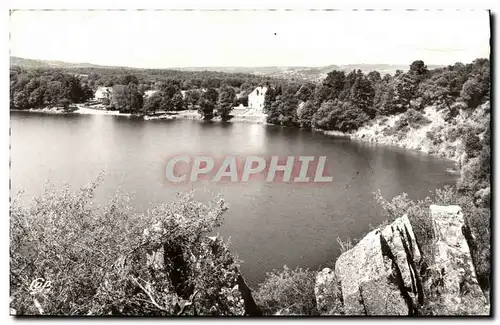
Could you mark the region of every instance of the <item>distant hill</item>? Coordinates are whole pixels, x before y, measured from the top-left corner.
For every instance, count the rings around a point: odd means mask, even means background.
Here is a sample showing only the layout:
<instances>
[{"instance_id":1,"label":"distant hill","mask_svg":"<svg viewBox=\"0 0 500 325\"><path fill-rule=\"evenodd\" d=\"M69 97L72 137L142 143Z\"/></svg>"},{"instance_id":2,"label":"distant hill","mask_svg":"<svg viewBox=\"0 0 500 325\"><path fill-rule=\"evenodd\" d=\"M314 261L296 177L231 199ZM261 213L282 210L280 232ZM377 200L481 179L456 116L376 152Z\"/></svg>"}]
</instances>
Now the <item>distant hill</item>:
<instances>
[{"instance_id":1,"label":"distant hill","mask_svg":"<svg viewBox=\"0 0 500 325\"><path fill-rule=\"evenodd\" d=\"M20 66L26 68L87 68L91 67L100 68L112 68L109 66L103 66L94 64L86 63L73 63L61 61L44 60L28 59L19 57L11 56L10 59L10 66Z\"/></svg>"},{"instance_id":2,"label":"distant hill","mask_svg":"<svg viewBox=\"0 0 500 325\"><path fill-rule=\"evenodd\" d=\"M359 69L364 72L377 71L382 75L389 74L393 75L398 70L406 71L409 69L410 63L406 65L374 64L360 64L338 65L331 65L320 67L283 66L253 67L190 67L174 68L183 71L193 71L206 70L219 71L231 73L249 73L259 75L264 75L276 78L291 78L315 81L320 80L326 77L327 73L336 70L348 72ZM434 69L443 66L435 65L429 65L428 69Z\"/></svg>"},{"instance_id":3,"label":"distant hill","mask_svg":"<svg viewBox=\"0 0 500 325\"><path fill-rule=\"evenodd\" d=\"M394 74L397 70L408 71L410 63L406 65L376 64L360 64L338 65L331 65L320 67L282 66L244 67L188 67L168 68L168 70L191 71L215 71L229 73L241 73L280 78L317 81L322 79L330 72L334 69L347 72L354 70L360 69L365 72L376 71L380 72L382 76L386 74ZM12 56L10 56L10 66L19 66L27 68L126 68L117 66L105 66L88 63L72 63L60 61L41 60L29 59ZM428 69L442 67L437 65L428 65Z\"/></svg>"}]
</instances>

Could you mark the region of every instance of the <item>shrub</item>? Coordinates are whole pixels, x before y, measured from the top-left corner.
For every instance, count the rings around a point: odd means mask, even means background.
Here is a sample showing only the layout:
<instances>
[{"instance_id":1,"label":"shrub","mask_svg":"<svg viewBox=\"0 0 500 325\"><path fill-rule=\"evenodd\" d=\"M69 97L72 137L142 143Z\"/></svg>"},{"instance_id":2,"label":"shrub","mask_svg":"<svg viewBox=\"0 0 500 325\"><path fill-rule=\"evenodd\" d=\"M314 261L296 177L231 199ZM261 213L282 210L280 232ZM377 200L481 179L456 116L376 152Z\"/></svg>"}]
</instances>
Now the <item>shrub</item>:
<instances>
[{"instance_id":1,"label":"shrub","mask_svg":"<svg viewBox=\"0 0 500 325\"><path fill-rule=\"evenodd\" d=\"M420 128L420 127L428 124L432 122L431 121L421 113L413 109L409 109L397 120L395 124L395 128L400 131L404 129L406 129L406 127L416 128Z\"/></svg>"},{"instance_id":2,"label":"shrub","mask_svg":"<svg viewBox=\"0 0 500 325\"><path fill-rule=\"evenodd\" d=\"M236 285L238 270L235 260L221 239L210 239L205 235L221 225L227 208L223 200L218 198L206 205L194 201L192 193L182 196L179 202L161 205L151 209L145 214L131 214L126 196L117 197L104 207L97 206L93 199L95 190L99 184L100 179L74 193L67 188L58 193L51 187L29 207L23 207L18 198L14 198L11 206L10 265L11 308L16 309L16 314L83 315L176 315L180 314L217 315L240 315L243 311L243 303Z\"/></svg>"},{"instance_id":3,"label":"shrub","mask_svg":"<svg viewBox=\"0 0 500 325\"><path fill-rule=\"evenodd\" d=\"M464 138L465 151L467 155L469 158L473 158L478 156L481 149L482 148L479 137L476 135L474 131L468 131Z\"/></svg>"},{"instance_id":4,"label":"shrub","mask_svg":"<svg viewBox=\"0 0 500 325\"><path fill-rule=\"evenodd\" d=\"M455 127L449 127L451 128L447 129L445 136L447 140L447 141L452 142L456 141L460 136L460 135L457 128Z\"/></svg>"},{"instance_id":5,"label":"shrub","mask_svg":"<svg viewBox=\"0 0 500 325\"><path fill-rule=\"evenodd\" d=\"M265 280L259 287L255 294L256 301L265 315L275 315L276 313L292 315L318 315L314 290L316 273L306 269L304 270L298 267L294 270L290 269L286 266L281 270L276 270L268 273Z\"/></svg>"},{"instance_id":6,"label":"shrub","mask_svg":"<svg viewBox=\"0 0 500 325\"><path fill-rule=\"evenodd\" d=\"M465 109L466 107L467 106L463 103L459 102L452 105L444 112L443 117L446 122L449 122L455 119L460 113L460 109Z\"/></svg>"},{"instance_id":7,"label":"shrub","mask_svg":"<svg viewBox=\"0 0 500 325\"><path fill-rule=\"evenodd\" d=\"M429 216L429 207L432 203L431 199L427 197L426 199L415 202L408 198L408 194L404 193L395 197L390 201L387 200L382 196L380 191L374 193L375 199L380 205L384 214L387 218L389 223L402 216L403 214L407 214L414 231L416 237L422 248L424 256L432 256L432 243L434 236L432 222Z\"/></svg>"}]
</instances>

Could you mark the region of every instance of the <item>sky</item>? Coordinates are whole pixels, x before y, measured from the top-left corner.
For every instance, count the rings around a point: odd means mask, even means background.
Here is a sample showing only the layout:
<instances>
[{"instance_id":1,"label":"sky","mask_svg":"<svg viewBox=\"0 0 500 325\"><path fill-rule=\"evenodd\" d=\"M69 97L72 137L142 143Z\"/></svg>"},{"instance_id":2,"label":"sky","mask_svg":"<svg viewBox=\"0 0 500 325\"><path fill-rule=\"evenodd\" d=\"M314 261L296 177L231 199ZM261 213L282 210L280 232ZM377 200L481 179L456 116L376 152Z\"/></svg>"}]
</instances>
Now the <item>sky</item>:
<instances>
[{"instance_id":1,"label":"sky","mask_svg":"<svg viewBox=\"0 0 500 325\"><path fill-rule=\"evenodd\" d=\"M305 11L148 11L60 11L14 11L10 18L10 55L26 58L145 68L191 67L214 66L317 66L367 63L376 64L408 64L415 60L422 60L427 64L452 64L456 62L468 63L479 57L489 57L489 15L487 11L453 11Z\"/></svg>"}]
</instances>

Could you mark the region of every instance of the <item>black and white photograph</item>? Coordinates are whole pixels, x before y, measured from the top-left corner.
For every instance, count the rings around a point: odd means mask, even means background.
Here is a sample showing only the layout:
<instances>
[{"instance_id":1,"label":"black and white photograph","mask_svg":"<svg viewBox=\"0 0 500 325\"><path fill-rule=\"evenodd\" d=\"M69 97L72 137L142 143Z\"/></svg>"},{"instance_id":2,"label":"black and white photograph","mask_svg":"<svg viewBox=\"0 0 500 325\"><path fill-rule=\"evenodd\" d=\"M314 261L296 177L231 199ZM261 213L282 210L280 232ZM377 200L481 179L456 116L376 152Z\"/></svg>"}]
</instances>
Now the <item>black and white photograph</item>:
<instances>
[{"instance_id":1,"label":"black and white photograph","mask_svg":"<svg viewBox=\"0 0 500 325\"><path fill-rule=\"evenodd\" d=\"M385 317L492 316L492 190L491 35L495 13L486 8L451 10L376 10L192 9L11 9L9 15L9 237L9 318L28 316L102 316L222 317L324 318L381 316Z\"/></svg>"}]
</instances>

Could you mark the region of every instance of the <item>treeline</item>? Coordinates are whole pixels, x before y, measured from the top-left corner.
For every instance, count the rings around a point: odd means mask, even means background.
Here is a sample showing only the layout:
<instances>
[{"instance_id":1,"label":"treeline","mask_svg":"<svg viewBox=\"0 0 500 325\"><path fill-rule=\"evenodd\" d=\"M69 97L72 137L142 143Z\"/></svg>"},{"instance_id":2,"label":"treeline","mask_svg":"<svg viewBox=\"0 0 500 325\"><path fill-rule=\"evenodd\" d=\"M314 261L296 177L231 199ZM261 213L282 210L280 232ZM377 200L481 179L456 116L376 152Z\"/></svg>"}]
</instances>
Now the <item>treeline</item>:
<instances>
[{"instance_id":1,"label":"treeline","mask_svg":"<svg viewBox=\"0 0 500 325\"><path fill-rule=\"evenodd\" d=\"M217 113L223 119L228 119L230 110L235 106L241 104L246 106L248 102L248 94L256 87L272 79L246 74L236 74L208 71L197 72L191 71L160 70L156 69L145 70L141 69L105 68L49 69L45 68L25 69L18 67L12 67L10 75L10 107L16 109L23 109L49 107L60 105L66 106L70 103L84 102L93 98L96 90L100 87L112 87L112 94L110 100L104 100L107 109L136 114L155 113L159 111L177 111L187 109L198 109L202 115L204 119L212 119ZM157 91L149 96L145 96L146 92L152 90Z\"/></svg>"},{"instance_id":2,"label":"treeline","mask_svg":"<svg viewBox=\"0 0 500 325\"><path fill-rule=\"evenodd\" d=\"M90 85L85 81L75 76L59 70L40 69L26 70L14 67L10 71L10 107L17 109L39 108L43 107L60 105L65 106L71 102L83 102L93 97L94 91Z\"/></svg>"},{"instance_id":3,"label":"treeline","mask_svg":"<svg viewBox=\"0 0 500 325\"><path fill-rule=\"evenodd\" d=\"M263 82L273 80L269 77L240 73L229 73L214 71L188 71L164 69L145 69L123 68L74 68L65 70L70 73L86 75L92 87L104 86L111 87L118 84L127 85L132 79L137 85L142 85L147 89L153 89L157 82L168 82L174 80L177 82L182 90L205 88L219 88L225 84L235 88L248 87L255 86Z\"/></svg>"},{"instance_id":4,"label":"treeline","mask_svg":"<svg viewBox=\"0 0 500 325\"><path fill-rule=\"evenodd\" d=\"M144 92L138 85L132 82L127 85L118 84L112 87L111 99L107 109L115 110L126 113L155 114L158 111L179 111L187 109L197 109L204 120L211 120L217 115L224 121L229 120L231 111L235 105L245 99L245 95L237 99L237 92L240 89L224 84L218 89L214 88L189 89L183 96L179 81L171 81L167 82L160 82L155 85L155 92L146 97L143 96Z\"/></svg>"},{"instance_id":5,"label":"treeline","mask_svg":"<svg viewBox=\"0 0 500 325\"><path fill-rule=\"evenodd\" d=\"M471 110L488 100L490 95L490 62L486 59L478 59L469 64L458 63L442 68L429 70L423 61L413 61L408 72L397 71L394 76L387 74L383 77L376 71L365 74L359 69L346 74L342 71L331 71L320 84L287 82L273 83L266 94L264 108L268 115L268 123L289 125L347 132L357 129L377 116L401 113L411 109L419 111L430 105L449 108L453 103L461 103Z\"/></svg>"}]
</instances>

